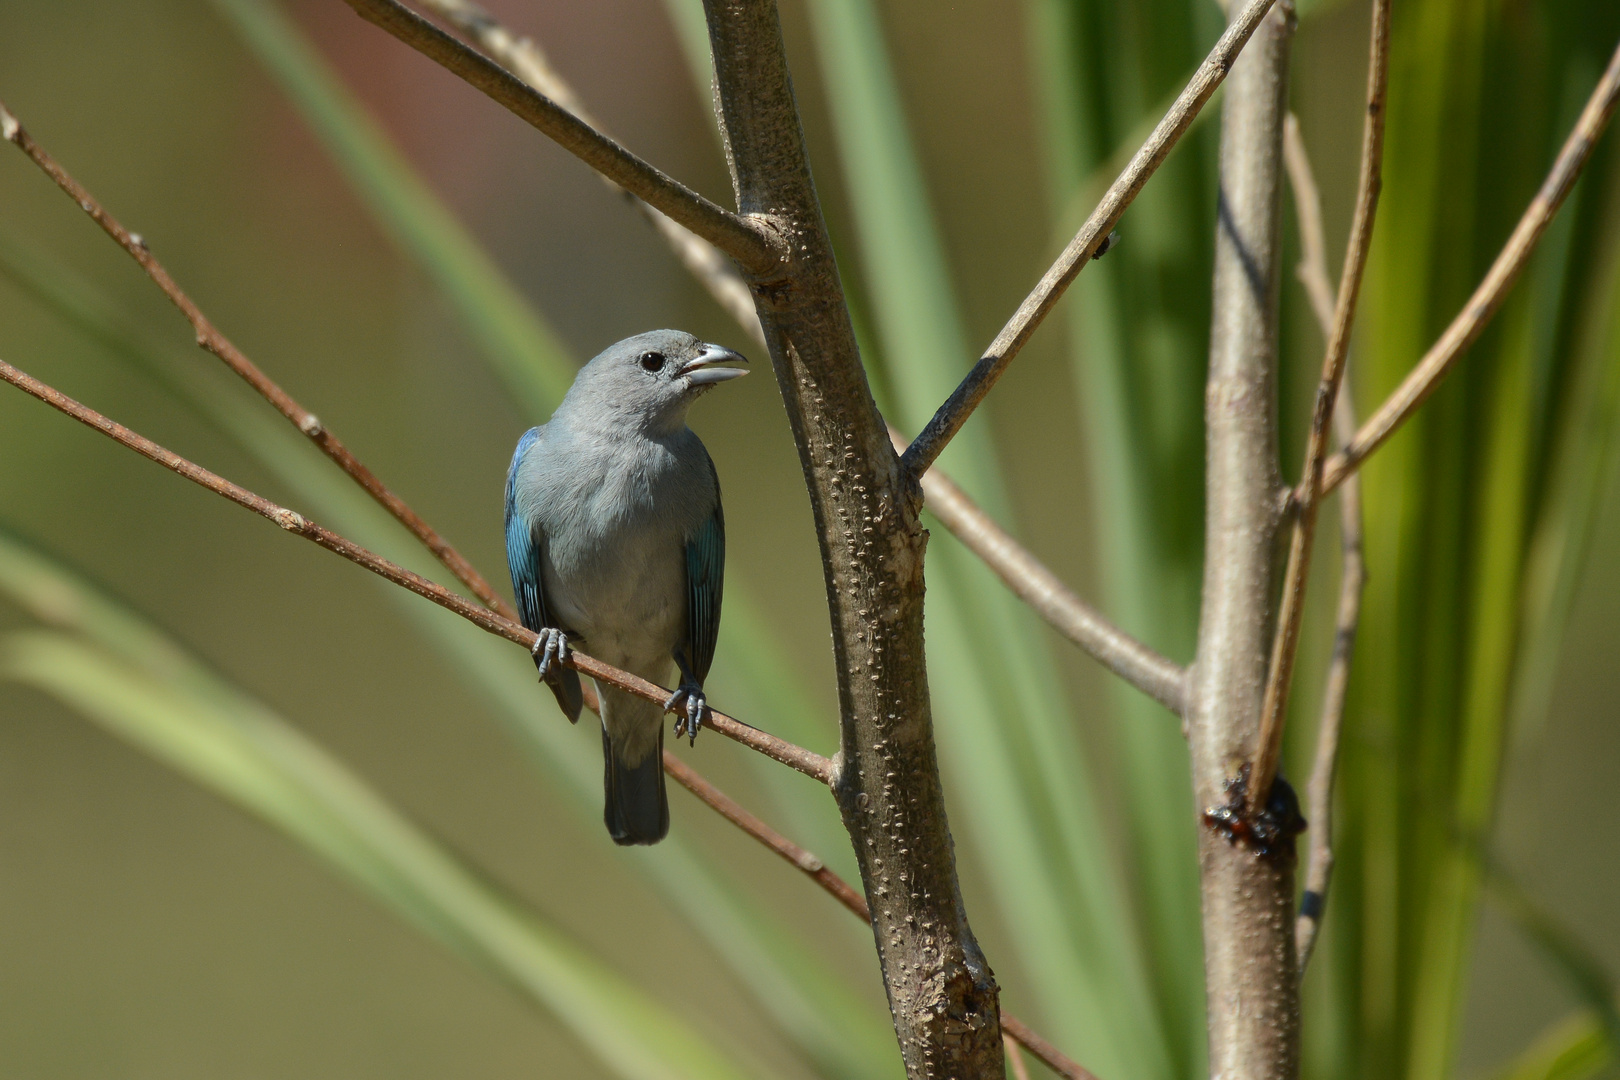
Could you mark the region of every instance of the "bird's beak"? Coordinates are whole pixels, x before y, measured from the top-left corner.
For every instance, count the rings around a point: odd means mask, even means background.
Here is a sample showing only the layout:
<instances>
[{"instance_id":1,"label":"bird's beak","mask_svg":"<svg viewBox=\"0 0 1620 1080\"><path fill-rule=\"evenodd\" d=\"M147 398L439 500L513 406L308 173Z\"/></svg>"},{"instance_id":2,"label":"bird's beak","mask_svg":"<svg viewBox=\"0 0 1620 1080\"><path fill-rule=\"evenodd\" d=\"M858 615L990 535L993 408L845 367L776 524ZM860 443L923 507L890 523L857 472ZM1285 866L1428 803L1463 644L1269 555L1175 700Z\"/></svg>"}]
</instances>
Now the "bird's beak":
<instances>
[{"instance_id":1,"label":"bird's beak","mask_svg":"<svg viewBox=\"0 0 1620 1080\"><path fill-rule=\"evenodd\" d=\"M692 384L698 386L712 385L749 374L748 370L734 367L716 366L728 363L748 364L747 359L739 354L719 346L710 344L705 346L702 352L679 369L678 374L687 377Z\"/></svg>"}]
</instances>

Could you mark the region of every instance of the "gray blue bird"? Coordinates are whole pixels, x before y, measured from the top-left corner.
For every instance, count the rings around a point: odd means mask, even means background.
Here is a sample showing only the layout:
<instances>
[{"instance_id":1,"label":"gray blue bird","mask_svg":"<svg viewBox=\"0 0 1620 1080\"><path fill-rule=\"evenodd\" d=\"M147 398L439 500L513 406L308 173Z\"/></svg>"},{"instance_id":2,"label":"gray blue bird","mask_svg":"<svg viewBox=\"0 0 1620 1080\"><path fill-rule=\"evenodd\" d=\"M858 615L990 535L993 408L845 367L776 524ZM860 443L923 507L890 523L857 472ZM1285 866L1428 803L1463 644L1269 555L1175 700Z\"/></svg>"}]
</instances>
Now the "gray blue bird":
<instances>
[{"instance_id":1,"label":"gray blue bird","mask_svg":"<svg viewBox=\"0 0 1620 1080\"><path fill-rule=\"evenodd\" d=\"M706 705L702 687L714 654L721 608L725 537L718 479L711 458L685 420L690 406L708 388L748 373L727 363L747 363L740 355L681 332L661 329L619 341L585 365L548 423L524 433L517 446L506 483L505 520L509 566L521 622L540 636L533 651L538 671L571 721L577 721L583 703L578 673L560 663L571 647L663 686L674 667L679 668L680 686L664 707L598 683L604 747L605 824L618 844L653 844L667 835L669 821L661 759L664 712L677 709L676 735L696 736Z\"/></svg>"}]
</instances>

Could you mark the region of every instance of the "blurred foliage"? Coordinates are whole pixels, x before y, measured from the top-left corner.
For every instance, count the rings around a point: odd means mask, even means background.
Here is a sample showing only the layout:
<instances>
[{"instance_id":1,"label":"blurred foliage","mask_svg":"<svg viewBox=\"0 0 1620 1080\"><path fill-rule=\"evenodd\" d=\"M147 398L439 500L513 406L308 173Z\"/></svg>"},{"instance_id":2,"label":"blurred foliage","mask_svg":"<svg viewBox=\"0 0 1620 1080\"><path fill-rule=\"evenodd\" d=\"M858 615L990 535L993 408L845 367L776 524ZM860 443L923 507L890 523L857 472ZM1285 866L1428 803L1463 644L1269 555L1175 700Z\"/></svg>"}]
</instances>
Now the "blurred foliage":
<instances>
[{"instance_id":1,"label":"blurred foliage","mask_svg":"<svg viewBox=\"0 0 1620 1080\"><path fill-rule=\"evenodd\" d=\"M1620 406L1620 173L1609 137L1493 328L1421 416L1367 468L1369 588L1341 774L1337 878L1305 997L1308 1076L1456 1075L1469 994L1496 1001L1469 974L1485 887L1583 1012L1546 1032L1504 1067L1514 1080L1589 1077L1612 1059L1613 987L1604 959L1491 866L1505 753L1535 754L1561 681L1564 635L1614 476ZM53 628L11 630L0 675L40 687L202 785L258 815L436 939L521 991L615 1076L774 1075L878 1079L898 1072L866 931L689 802L666 844L626 856L600 837L597 747L556 718L521 655L395 588L366 586L362 626L388 621L389 647L433 656L457 703L501 725L561 813L540 874L500 887L512 864L461 854L418 826L414 791L366 783L259 700L256 664L215 673L205 630L165 635L75 574L8 539L0 545L0 580L20 612ZM1220 10L1205 0L1026 0L1019 25L995 5L949 17L895 0L807 0L784 6L806 124L884 414L917 430L995 329L973 312L1015 301L1219 34ZM1098 695L1078 659L937 526L929 557L929 656L937 727L968 903L1012 1008L1108 1080L1192 1077L1203 1072L1203 991L1194 836L1183 741L1165 710L1122 686ZM498 559L494 509L462 521L439 487L497 490L499 465L479 439L545 419L583 352L542 315L579 303L624 304L627 284L522 217L533 179L508 181L490 210L436 190L469 174L455 154L425 153L419 130L435 109L493 109L475 96L386 100L379 120L347 85L397 63L406 81L439 79L388 39L270 0L174 0L157 18L185 26L211 8L232 37L159 39L187 107L225 128L250 107L230 97L193 102L186 57L240 48L313 136L336 176L298 179L366 217L391 247L344 257L407 270L449 326L419 343L420 312L373 316L418 369L356 359L357 382L305 363L307 405L357 416L389 460L384 477L482 539L468 553ZM1122 626L1181 662L1192 658L1202 565L1202 410L1218 124L1201 121L1123 219L1120 246L1081 278L1056 325L1019 365L1045 374L1003 387L942 461L980 502L1064 570L1095 554L1094 591ZM1459 307L1529 198L1620 32L1613 5L1577 0L1539 7L1417 0L1397 7L1384 198L1354 362L1363 411L1392 387ZM379 510L241 387L179 350L172 323L123 279L64 270L66 226L0 210L0 310L26 311L0 344L25 369L32 345L114 360L121 420L178 412L292 504L387 556L443 577ZM833 746L825 657L804 656L823 612L781 603L783 582L815 567L737 544L714 688L748 720L820 750ZM1365 30L1358 4L1303 4L1297 95L1337 235L1353 184ZM753 755L701 747L705 769L848 875L853 861L825 793ZM937 160L981 142L1003 156L1000 172L1047 197L1016 257L963 247L990 197ZM797 477L754 444L762 415L731 411L712 436L734 521L765 523ZM1029 92L1019 117L949 115L941 80L964 81L988 98L1008 80L960 20L1023 47ZM1284 463L1292 463L1321 341L1293 294L1284 327ZM708 93L698 0L667 0L671 85ZM512 268L505 231L529 238L574 276L553 298ZM204 244L173 260L238 313L265 299L250 275L215 286ZM561 5L540 20L559 34L625 35L630 8L570 14ZM541 40L587 95L624 82L611 44L593 66ZM110 138L63 157L98 191L129 145ZM1289 743L1295 773L1309 760L1317 686L1301 677ZM86 31L86 12L40 14L0 2L0 23ZM294 632L288 655L361 685L385 673L321 658ZM675 957L644 941L655 910L702 944ZM570 921L547 917L599 883L635 893ZM301 337L266 313L248 351L296 352ZM0 486L0 514L58 505L54 492ZM419 422L458 394L477 395L463 431ZM35 469L68 450L38 450L0 426L0 451ZM603 112L646 137L647 90L632 80L630 103ZM409 698L380 687L365 717L395 725ZM314 273L324 255L290 246L263 267ZM1031 435L1025 413L1051 423L1072 387L1078 423ZM224 574L251 556L230 555L210 526L195 533ZM357 289L319 298L339 321L368 308ZM11 155L0 167L5 191L44 183ZM1 88L48 147L57 136L8 84ZM728 1012L684 992L695 979L734 997ZM696 107L678 128L693 146L713 150ZM480 148L530 131L451 139L473 161ZM498 834L528 835L540 826L527 804ZM675 999L646 987L649 969L672 971ZM664 318L658 300L632 291L637 319ZM678 317L718 326L696 294ZM1324 553L1314 593L1331 593L1335 561ZM1328 605L1314 603L1312 643L1324 644ZM500 8L515 30L533 33L530 10ZM34 406L8 395L0 415L36 418ZM91 534L97 544L118 544L119 514ZM304 698L270 679L281 712ZM391 448L399 429L431 459ZM66 551L78 533L41 530ZM197 610L175 599L159 621Z\"/></svg>"}]
</instances>

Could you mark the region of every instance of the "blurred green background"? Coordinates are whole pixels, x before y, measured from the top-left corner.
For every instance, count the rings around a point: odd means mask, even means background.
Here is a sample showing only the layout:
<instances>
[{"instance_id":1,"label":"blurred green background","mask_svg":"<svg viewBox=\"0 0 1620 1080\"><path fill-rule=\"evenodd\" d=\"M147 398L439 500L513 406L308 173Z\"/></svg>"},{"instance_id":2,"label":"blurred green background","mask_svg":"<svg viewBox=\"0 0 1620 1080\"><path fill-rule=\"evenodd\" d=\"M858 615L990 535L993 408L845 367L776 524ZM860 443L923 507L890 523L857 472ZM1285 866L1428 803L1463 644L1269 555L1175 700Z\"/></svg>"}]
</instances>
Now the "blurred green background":
<instances>
[{"instance_id":1,"label":"blurred green background","mask_svg":"<svg viewBox=\"0 0 1620 1080\"><path fill-rule=\"evenodd\" d=\"M899 1071L868 932L796 873L675 789L673 841L653 851L614 849L600 827L596 732L566 727L518 652L239 511L7 388L0 410L0 1076L893 1076ZM1367 473L1370 586L1341 774L1339 875L1305 995L1309 1076L1598 1074L1620 958L1620 667L1620 442L1620 176L1611 135L1494 328L1419 421ZM505 590L499 497L509 450L585 357L626 334L666 324L753 351L644 224L568 155L332 0L155 0L142 4L0 0L0 98L170 269L219 326ZM794 0L782 9L812 156L884 412L913 432L999 326L1220 30L1212 0L1030 0L1023 4ZM968 909L1012 1009L1107 1080L1198 1076L1203 1048L1191 815L1177 725L1025 614L937 525L930 551L929 637L941 750ZM1175 660L1191 658L1200 567L1202 410L1217 123L1202 123L1123 220L1121 248L1088 272L943 463L1062 576ZM1363 412L1397 381L1466 297L1538 182L1620 32L1612 4L1397 1L1385 197L1353 363ZM264 405L243 397L129 260L20 155L0 152L0 356L216 471L446 581ZM802 481L773 383L761 374L702 402L692 420L718 463L731 527L727 609L711 696L718 706L826 753L837 745L824 596ZM719 201L728 194L682 0L505 1L490 9L540 42L604 124L631 147ZM1292 94L1320 182L1335 273L1352 199L1365 66L1365 5L1323 1L1302 7ZM810 782L710 735L678 753L849 877L854 869L830 803ZM1284 463L1293 474L1322 342L1292 278L1285 283ZM1297 783L1309 761L1336 571L1326 528L1288 752ZM1525 1048L1564 1021L1584 1067L1535 1071ZM396 818L334 779L317 745L383 795Z\"/></svg>"}]
</instances>

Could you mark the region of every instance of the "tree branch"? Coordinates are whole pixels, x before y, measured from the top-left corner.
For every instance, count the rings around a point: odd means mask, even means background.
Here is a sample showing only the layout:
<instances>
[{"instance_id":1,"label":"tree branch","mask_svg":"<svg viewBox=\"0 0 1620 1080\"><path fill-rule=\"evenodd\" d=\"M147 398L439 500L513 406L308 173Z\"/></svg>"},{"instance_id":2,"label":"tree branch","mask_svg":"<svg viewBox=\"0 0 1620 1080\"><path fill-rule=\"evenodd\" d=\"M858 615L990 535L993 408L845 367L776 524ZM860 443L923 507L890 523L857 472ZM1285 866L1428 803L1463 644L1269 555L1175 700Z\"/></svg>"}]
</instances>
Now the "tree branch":
<instances>
[{"instance_id":1,"label":"tree branch","mask_svg":"<svg viewBox=\"0 0 1620 1080\"><path fill-rule=\"evenodd\" d=\"M1617 48L1546 178L1479 286L1461 311L1397 389L1358 430L1352 442L1325 463L1320 492L1331 492L1424 403L1462 354L1477 339L1516 280L1548 225L1571 191L1620 98L1620 48Z\"/></svg>"},{"instance_id":2,"label":"tree branch","mask_svg":"<svg viewBox=\"0 0 1620 1080\"><path fill-rule=\"evenodd\" d=\"M1332 842L1333 796L1341 729L1366 573L1363 551L1363 530L1359 475L1350 474L1339 491L1341 574L1333 651L1325 685L1314 760L1308 785L1307 810L1309 849L1306 878L1295 929L1296 950L1301 980L1313 952L1322 922L1334 861ZM1295 116L1289 115L1285 129L1284 153L1301 233L1301 261L1295 272L1307 291L1325 343L1332 337L1336 304L1327 274L1319 194ZM1334 410L1334 431L1341 444L1352 438L1356 427L1352 388L1347 369Z\"/></svg>"},{"instance_id":3,"label":"tree branch","mask_svg":"<svg viewBox=\"0 0 1620 1080\"><path fill-rule=\"evenodd\" d=\"M549 137L604 176L747 266L752 273L765 274L785 257L773 234L758 224L712 203L590 126L559 103L534 90L494 62L441 30L395 0L345 0L360 16L377 25L458 76Z\"/></svg>"},{"instance_id":4,"label":"tree branch","mask_svg":"<svg viewBox=\"0 0 1620 1080\"><path fill-rule=\"evenodd\" d=\"M871 914L865 897L826 867L818 857L775 831L695 772L667 749L664 753L665 770L670 776L724 817L807 875L843 906L863 921L870 922ZM1014 1017L1003 1013L1002 1024L1005 1036L1022 1044L1058 1074L1071 1080L1097 1080L1093 1074L1068 1058Z\"/></svg>"},{"instance_id":5,"label":"tree branch","mask_svg":"<svg viewBox=\"0 0 1620 1080\"><path fill-rule=\"evenodd\" d=\"M1374 0L1371 24L1366 105L1357 198L1312 418L1297 496L1288 559L1248 793L1250 814L1259 814L1268 799L1281 755L1287 699L1294 667L1315 534L1321 476L1339 390L1345 368L1355 311L1372 238L1381 185L1389 45L1389 0Z\"/></svg>"},{"instance_id":6,"label":"tree branch","mask_svg":"<svg viewBox=\"0 0 1620 1080\"><path fill-rule=\"evenodd\" d=\"M214 326L153 255L143 238L129 232L73 177L33 139L16 118L0 102L0 135L13 143L138 263L192 326L198 345L219 358L306 436L409 531L487 607L514 622L518 616L479 572L447 541L365 467L329 429L256 366Z\"/></svg>"},{"instance_id":7,"label":"tree branch","mask_svg":"<svg viewBox=\"0 0 1620 1080\"><path fill-rule=\"evenodd\" d=\"M1282 141L1293 21L1292 6L1278 4L1232 69L1223 104L1210 362L1206 397L1207 459L1204 576L1197 658L1190 674L1187 713L1195 800L1206 809L1199 835L1210 1076L1240 1080L1290 1080L1299 1073L1299 1019L1293 927L1293 822L1284 822L1272 844L1261 844L1247 826L1244 764L1254 748L1265 685L1274 543L1279 521L1275 384Z\"/></svg>"},{"instance_id":8,"label":"tree branch","mask_svg":"<svg viewBox=\"0 0 1620 1080\"><path fill-rule=\"evenodd\" d=\"M384 558L363 547L172 452L0 360L0 378L153 461L215 493L463 617L488 632L533 650L536 633ZM706 724L725 736L828 785L834 778L834 762L712 709ZM586 675L663 706L671 691L574 650L563 663Z\"/></svg>"},{"instance_id":9,"label":"tree branch","mask_svg":"<svg viewBox=\"0 0 1620 1080\"><path fill-rule=\"evenodd\" d=\"M918 488L898 462L866 380L805 151L774 0L705 0L721 118L740 210L770 215L780 235L793 237L791 265L769 280L746 268L809 490L827 588L841 707L841 747L833 789L862 874L863 891L875 900L871 925L901 1051L909 1076L980 1080L1004 1078L997 986L966 919L957 876L933 737L923 634L923 556L927 536L918 519Z\"/></svg>"},{"instance_id":10,"label":"tree branch","mask_svg":"<svg viewBox=\"0 0 1620 1080\"><path fill-rule=\"evenodd\" d=\"M1115 225L1223 80L1275 0L1251 0L1233 20L1175 102L1102 199L1090 217L989 346L975 366L941 406L904 455L903 464L911 476L920 476L934 461L988 393L1085 265L1100 254Z\"/></svg>"},{"instance_id":11,"label":"tree branch","mask_svg":"<svg viewBox=\"0 0 1620 1080\"><path fill-rule=\"evenodd\" d=\"M533 39L514 34L478 5L466 0L422 0L423 7L447 20L495 60L536 91L548 97L593 128L606 134L606 130L588 111L576 93L551 64L542 49ZM697 279L728 314L735 318L749 336L763 347L765 343L748 287L727 257L714 246L623 188L606 175L598 174L609 187L626 195L665 241L685 268Z\"/></svg>"},{"instance_id":12,"label":"tree branch","mask_svg":"<svg viewBox=\"0 0 1620 1080\"><path fill-rule=\"evenodd\" d=\"M1050 570L1001 527L944 473L932 468L921 479L927 508L971 551L980 557L1005 584L1053 627L1105 667L1179 716L1184 708L1186 670L1111 624L1100 613L1080 599ZM904 450L903 438L891 429L896 448Z\"/></svg>"}]
</instances>

